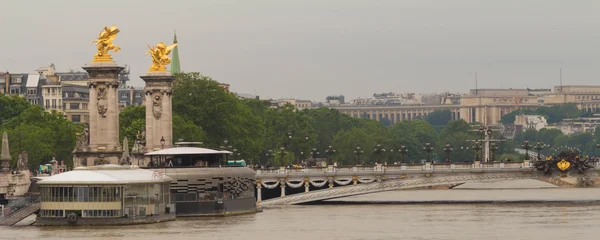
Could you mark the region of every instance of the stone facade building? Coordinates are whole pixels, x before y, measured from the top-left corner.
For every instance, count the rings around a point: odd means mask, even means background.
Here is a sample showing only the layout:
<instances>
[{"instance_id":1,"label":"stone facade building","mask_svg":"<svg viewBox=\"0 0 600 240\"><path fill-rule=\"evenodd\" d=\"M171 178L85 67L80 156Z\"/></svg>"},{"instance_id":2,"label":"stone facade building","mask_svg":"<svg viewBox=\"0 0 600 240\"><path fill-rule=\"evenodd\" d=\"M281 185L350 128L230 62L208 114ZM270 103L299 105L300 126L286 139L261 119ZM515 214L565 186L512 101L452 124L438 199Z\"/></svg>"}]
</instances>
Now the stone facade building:
<instances>
[{"instance_id":1,"label":"stone facade building","mask_svg":"<svg viewBox=\"0 0 600 240\"><path fill-rule=\"evenodd\" d=\"M471 90L468 95L462 95L458 101L453 101L448 104L413 105L393 105L343 104L336 106L329 106L332 108L356 118L367 118L377 120L387 118L393 123L404 120L411 120L417 118L422 118L431 113L438 110L447 110L451 112L452 120L462 119L469 123L477 122L486 125L492 125L496 124L500 121L501 117L517 109L528 109L532 110L542 106L550 106L571 103L577 104L577 107L585 112L600 112L600 86L585 86L572 85L568 86L556 86L553 91L541 91L529 89L483 89Z\"/></svg>"}]
</instances>

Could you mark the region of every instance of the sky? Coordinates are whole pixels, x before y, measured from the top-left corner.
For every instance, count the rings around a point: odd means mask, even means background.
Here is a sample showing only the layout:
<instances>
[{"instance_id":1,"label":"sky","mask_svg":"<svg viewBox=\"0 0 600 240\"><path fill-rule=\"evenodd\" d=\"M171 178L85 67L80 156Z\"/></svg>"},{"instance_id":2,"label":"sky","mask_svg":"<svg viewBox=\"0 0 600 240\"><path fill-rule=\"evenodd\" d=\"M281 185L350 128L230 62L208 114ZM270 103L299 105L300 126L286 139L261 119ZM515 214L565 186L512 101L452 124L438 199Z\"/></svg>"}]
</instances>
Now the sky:
<instances>
[{"instance_id":1,"label":"sky","mask_svg":"<svg viewBox=\"0 0 600 240\"><path fill-rule=\"evenodd\" d=\"M0 19L0 71L29 72L54 62L58 71L78 70L92 59L96 47L89 44L105 26L116 24L121 31L114 42L123 49L112 55L118 64L131 66L131 85L142 87L144 83L138 76L145 74L151 64L150 56L145 56L146 44L154 45L159 42L172 43L175 29L178 37L181 69L186 72L200 72L220 82L231 84L231 91L258 95L262 98L295 98L322 101L329 95L345 95L347 99L370 97L373 93L390 92L465 92L475 87L475 72L479 88L551 88L560 82L560 68L564 85L600 85L600 0L506 0L500 1L470 0L199 0L160 1L150 0L114 0L92 1L66 0L40 1L2 0Z\"/></svg>"}]
</instances>

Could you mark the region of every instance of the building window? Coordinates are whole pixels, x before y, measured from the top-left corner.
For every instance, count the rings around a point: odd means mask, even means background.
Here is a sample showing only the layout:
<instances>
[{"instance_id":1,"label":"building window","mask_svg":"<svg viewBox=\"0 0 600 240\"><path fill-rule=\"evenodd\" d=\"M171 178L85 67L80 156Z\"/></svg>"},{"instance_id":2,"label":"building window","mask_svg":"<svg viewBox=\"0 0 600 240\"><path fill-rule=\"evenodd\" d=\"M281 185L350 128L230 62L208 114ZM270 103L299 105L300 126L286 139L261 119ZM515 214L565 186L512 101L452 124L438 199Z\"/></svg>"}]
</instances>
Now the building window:
<instances>
[{"instance_id":1,"label":"building window","mask_svg":"<svg viewBox=\"0 0 600 240\"><path fill-rule=\"evenodd\" d=\"M128 95L126 93L122 93L124 94L121 94L121 98L124 99L128 98Z\"/></svg>"},{"instance_id":2,"label":"building window","mask_svg":"<svg viewBox=\"0 0 600 240\"><path fill-rule=\"evenodd\" d=\"M85 110L88 109L88 104L86 103L82 103L82 108L80 108Z\"/></svg>"},{"instance_id":3,"label":"building window","mask_svg":"<svg viewBox=\"0 0 600 240\"><path fill-rule=\"evenodd\" d=\"M80 115L72 115L72 120L71 118L72 122L78 122L76 123L80 122Z\"/></svg>"},{"instance_id":4,"label":"building window","mask_svg":"<svg viewBox=\"0 0 600 240\"><path fill-rule=\"evenodd\" d=\"M52 99L52 108L56 108L57 104L56 106L56 99Z\"/></svg>"},{"instance_id":5,"label":"building window","mask_svg":"<svg viewBox=\"0 0 600 240\"><path fill-rule=\"evenodd\" d=\"M50 106L50 100L48 99L45 100L45 106L47 110Z\"/></svg>"},{"instance_id":6,"label":"building window","mask_svg":"<svg viewBox=\"0 0 600 240\"><path fill-rule=\"evenodd\" d=\"M78 110L80 105L79 103L70 103L70 109Z\"/></svg>"},{"instance_id":7,"label":"building window","mask_svg":"<svg viewBox=\"0 0 600 240\"><path fill-rule=\"evenodd\" d=\"M89 122L89 115L84 115L84 122Z\"/></svg>"}]
</instances>

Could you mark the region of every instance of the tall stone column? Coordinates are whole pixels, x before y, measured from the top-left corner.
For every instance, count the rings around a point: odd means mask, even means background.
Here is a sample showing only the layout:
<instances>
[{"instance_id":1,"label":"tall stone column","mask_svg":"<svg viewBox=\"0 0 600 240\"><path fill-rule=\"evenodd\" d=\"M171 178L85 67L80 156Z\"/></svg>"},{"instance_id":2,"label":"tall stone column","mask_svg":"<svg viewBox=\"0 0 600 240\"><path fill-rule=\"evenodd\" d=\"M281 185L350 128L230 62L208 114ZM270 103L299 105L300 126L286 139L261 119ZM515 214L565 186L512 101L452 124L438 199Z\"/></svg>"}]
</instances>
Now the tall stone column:
<instances>
[{"instance_id":1,"label":"tall stone column","mask_svg":"<svg viewBox=\"0 0 600 240\"><path fill-rule=\"evenodd\" d=\"M2 151L0 154L0 168L1 172L10 172L10 162L12 158L9 151L9 147L8 136L6 132L4 132L2 136Z\"/></svg>"},{"instance_id":2,"label":"tall stone column","mask_svg":"<svg viewBox=\"0 0 600 240\"><path fill-rule=\"evenodd\" d=\"M94 63L82 68L88 72L89 76L88 87L89 85L89 102L88 107L90 120L88 132L90 140L86 141L84 136L74 151L74 166L89 166L101 164L118 164L122 154L122 150L119 141L119 117L118 94L118 85L119 87L118 75L124 68L113 62Z\"/></svg>"},{"instance_id":3,"label":"tall stone column","mask_svg":"<svg viewBox=\"0 0 600 240\"><path fill-rule=\"evenodd\" d=\"M145 153L150 152L164 148L170 148L173 146L172 127L172 84L175 78L170 72L149 72L148 75L140 77L146 82L145 89L146 121L146 140ZM164 146L161 142L161 139L164 139Z\"/></svg>"}]
</instances>

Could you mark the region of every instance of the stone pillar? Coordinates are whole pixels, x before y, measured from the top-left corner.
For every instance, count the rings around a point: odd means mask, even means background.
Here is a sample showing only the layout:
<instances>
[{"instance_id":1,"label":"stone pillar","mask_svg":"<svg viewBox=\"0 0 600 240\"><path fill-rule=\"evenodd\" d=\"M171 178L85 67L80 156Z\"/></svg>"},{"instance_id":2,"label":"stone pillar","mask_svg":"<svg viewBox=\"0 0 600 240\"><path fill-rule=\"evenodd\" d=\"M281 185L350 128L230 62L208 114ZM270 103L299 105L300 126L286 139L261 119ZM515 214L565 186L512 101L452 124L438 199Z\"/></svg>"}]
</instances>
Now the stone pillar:
<instances>
[{"instance_id":1,"label":"stone pillar","mask_svg":"<svg viewBox=\"0 0 600 240\"><path fill-rule=\"evenodd\" d=\"M305 185L304 183L305 187L305 193L308 193L309 191L310 184L309 180L305 180Z\"/></svg>"},{"instance_id":2,"label":"stone pillar","mask_svg":"<svg viewBox=\"0 0 600 240\"><path fill-rule=\"evenodd\" d=\"M257 189L257 202L261 202L262 200L262 194L261 192L262 188L261 184L263 183L258 182L256 187Z\"/></svg>"},{"instance_id":3,"label":"stone pillar","mask_svg":"<svg viewBox=\"0 0 600 240\"><path fill-rule=\"evenodd\" d=\"M106 163L118 164L122 153L121 147L119 141L119 119L118 88L119 84L118 75L124 68L112 62L106 63L91 63L82 69L87 71L89 75L89 79L88 83L89 89L89 102L88 106L89 114L89 144L86 143L74 150L74 167L85 165L90 166L92 165Z\"/></svg>"},{"instance_id":4,"label":"stone pillar","mask_svg":"<svg viewBox=\"0 0 600 240\"><path fill-rule=\"evenodd\" d=\"M2 136L2 151L0 155L0 168L1 172L10 172L10 162L12 159L9 151L8 138L7 134L5 131Z\"/></svg>"},{"instance_id":5,"label":"stone pillar","mask_svg":"<svg viewBox=\"0 0 600 240\"><path fill-rule=\"evenodd\" d=\"M174 81L175 77L168 72L152 72L140 77L145 81L146 85L144 89L145 93L146 117L146 141L145 152L149 152L161 149L171 148L173 143L172 130L172 82ZM161 143L161 139L164 139L164 147Z\"/></svg>"},{"instance_id":6,"label":"stone pillar","mask_svg":"<svg viewBox=\"0 0 600 240\"><path fill-rule=\"evenodd\" d=\"M286 185L285 181L282 180L280 183L281 192L281 196L279 197L283 197L281 198L285 197L285 189Z\"/></svg>"}]
</instances>

